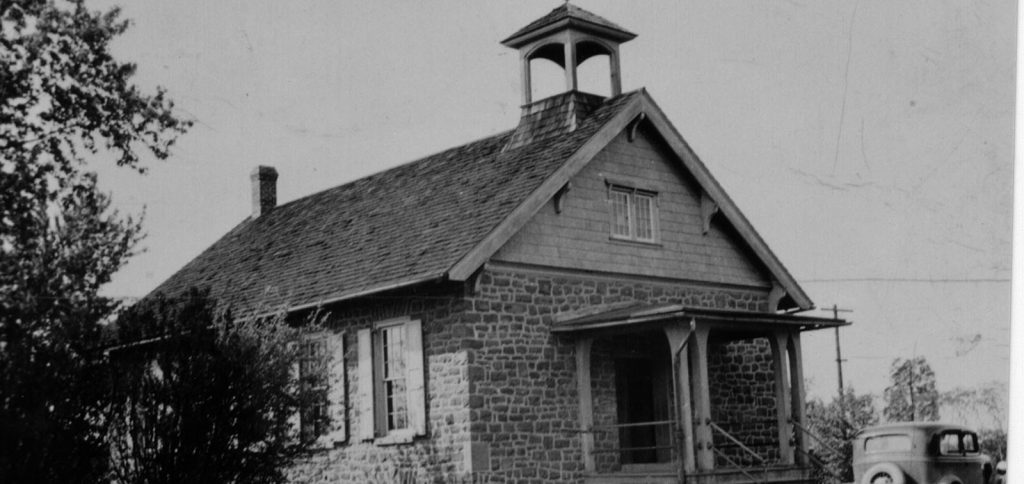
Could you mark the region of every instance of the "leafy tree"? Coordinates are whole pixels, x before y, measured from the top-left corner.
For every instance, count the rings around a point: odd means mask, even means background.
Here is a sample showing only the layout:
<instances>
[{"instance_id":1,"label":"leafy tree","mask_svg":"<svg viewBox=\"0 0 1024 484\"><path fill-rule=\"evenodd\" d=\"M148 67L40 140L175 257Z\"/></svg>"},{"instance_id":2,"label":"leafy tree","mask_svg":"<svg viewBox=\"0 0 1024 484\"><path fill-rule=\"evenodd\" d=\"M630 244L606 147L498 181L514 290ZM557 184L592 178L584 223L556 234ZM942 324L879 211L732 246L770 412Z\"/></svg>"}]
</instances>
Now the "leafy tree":
<instances>
[{"instance_id":1,"label":"leafy tree","mask_svg":"<svg viewBox=\"0 0 1024 484\"><path fill-rule=\"evenodd\" d=\"M968 388L958 387L940 394L940 402L943 414L955 421L977 427L983 452L991 457L995 463L1006 458L1007 435L1006 430L1008 395L1005 383L993 381Z\"/></svg>"},{"instance_id":2,"label":"leafy tree","mask_svg":"<svg viewBox=\"0 0 1024 484\"><path fill-rule=\"evenodd\" d=\"M942 411L946 418L984 428L991 428L1004 429L1007 416L1008 391L1005 383L994 381L967 388L959 387L940 393L940 404Z\"/></svg>"},{"instance_id":3,"label":"leafy tree","mask_svg":"<svg viewBox=\"0 0 1024 484\"><path fill-rule=\"evenodd\" d=\"M993 464L1007 460L1007 445L1008 439L1007 432L1001 428L995 429L983 429L979 430L979 436L981 451L992 459Z\"/></svg>"},{"instance_id":4,"label":"leafy tree","mask_svg":"<svg viewBox=\"0 0 1024 484\"><path fill-rule=\"evenodd\" d=\"M173 300L158 296L129 309L117 319L121 344L109 352L113 379L111 412L109 416L112 474L117 483L169 483L194 482L243 483L284 482L283 469L305 448L298 438L294 417L309 399L326 397L310 388L323 388L318 381L298 382L292 375L298 356L297 343L306 331L313 331L318 325L288 326L281 315L260 318L234 319L229 312L217 310L215 302L195 289Z\"/></svg>"},{"instance_id":5,"label":"leafy tree","mask_svg":"<svg viewBox=\"0 0 1024 484\"><path fill-rule=\"evenodd\" d=\"M885 406L883 410L885 418L890 422L903 421L935 421L939 419L939 394L936 388L935 375L924 357L919 356L908 360L897 358L891 366L891 385L884 390Z\"/></svg>"},{"instance_id":6,"label":"leafy tree","mask_svg":"<svg viewBox=\"0 0 1024 484\"><path fill-rule=\"evenodd\" d=\"M852 463L852 441L858 431L878 423L878 416L874 406L874 396L870 394L857 395L853 388L845 388L842 403L837 397L827 404L817 398L806 403L807 420L810 430L820 441L813 439L809 442L814 451L814 458L818 459L831 471L839 474L839 479L827 472L817 473L819 482L853 482Z\"/></svg>"},{"instance_id":7,"label":"leafy tree","mask_svg":"<svg viewBox=\"0 0 1024 484\"><path fill-rule=\"evenodd\" d=\"M146 150L161 159L167 156L170 145L190 124L177 118L162 91L146 96L129 83L135 67L115 60L108 51L109 42L128 27L115 10L104 13L90 12L80 0L57 2L42 0L1 0L0 5L0 436L0 482L97 482L106 473L101 413L104 372L95 359L94 349L100 344L100 322L116 307L115 301L99 296L97 291L128 258L141 233L137 220L111 212L109 198L97 190L95 176L84 172L85 156L111 155L118 164L140 170L139 153Z\"/></svg>"},{"instance_id":8,"label":"leafy tree","mask_svg":"<svg viewBox=\"0 0 1024 484\"><path fill-rule=\"evenodd\" d=\"M0 482L94 482L102 475L105 452L99 416L103 405L103 370L94 357L94 349L100 342L99 322L114 306L114 302L96 295L98 285L107 280L136 238L137 226L104 215L109 201L94 190L93 179L86 176L84 185L62 198L68 209L34 238L26 237L17 241L16 250L25 260L4 252L3 284L0 288L0 321L3 331L0 335L0 459Z\"/></svg>"}]
</instances>

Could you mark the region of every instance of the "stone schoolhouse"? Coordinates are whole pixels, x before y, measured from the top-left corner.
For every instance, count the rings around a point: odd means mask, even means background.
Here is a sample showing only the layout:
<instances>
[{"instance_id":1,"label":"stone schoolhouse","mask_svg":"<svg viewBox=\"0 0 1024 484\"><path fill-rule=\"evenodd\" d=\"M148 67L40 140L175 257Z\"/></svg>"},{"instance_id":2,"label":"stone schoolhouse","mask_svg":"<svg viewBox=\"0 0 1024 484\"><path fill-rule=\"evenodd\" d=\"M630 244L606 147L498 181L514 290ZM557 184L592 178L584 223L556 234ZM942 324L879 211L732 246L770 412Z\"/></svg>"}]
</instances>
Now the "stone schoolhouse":
<instances>
[{"instance_id":1,"label":"stone schoolhouse","mask_svg":"<svg viewBox=\"0 0 1024 484\"><path fill-rule=\"evenodd\" d=\"M493 482L497 483L734 482L801 482L810 476L804 422L801 332L845 323L796 314L813 308L812 302L645 90L621 92L618 48L636 34L567 2L502 41L521 59L523 103L521 119L513 129L277 206L274 168L260 166L253 173L253 213L155 290L172 295L192 286L205 287L222 302L243 313L269 306L284 307L296 318L318 309L328 315L325 333L303 343L303 371L327 366L328 398L299 415L302 436L318 444L291 472L295 482ZM566 91L542 100L531 100L531 60L549 59L565 70ZM608 98L579 91L576 67L593 56L608 62L611 88ZM311 416L327 414L329 425Z\"/></svg>"}]
</instances>

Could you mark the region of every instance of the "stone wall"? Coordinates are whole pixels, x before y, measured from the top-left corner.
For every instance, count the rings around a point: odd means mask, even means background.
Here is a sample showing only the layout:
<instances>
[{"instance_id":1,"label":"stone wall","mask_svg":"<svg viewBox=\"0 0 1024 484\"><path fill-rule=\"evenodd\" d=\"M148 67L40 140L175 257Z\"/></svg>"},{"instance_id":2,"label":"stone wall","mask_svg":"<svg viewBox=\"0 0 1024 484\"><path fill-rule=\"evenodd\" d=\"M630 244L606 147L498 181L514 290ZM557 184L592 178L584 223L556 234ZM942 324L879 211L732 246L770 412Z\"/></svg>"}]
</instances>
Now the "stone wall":
<instances>
[{"instance_id":1,"label":"stone wall","mask_svg":"<svg viewBox=\"0 0 1024 484\"><path fill-rule=\"evenodd\" d=\"M577 482L582 475L573 338L555 336L549 331L555 314L625 302L676 303L694 307L765 311L768 305L765 291L718 288L714 287L556 274L490 267L480 275L475 293L468 297L466 311L460 318L476 346L469 357L471 440L487 456L486 469L474 469L486 482L531 484ZM598 388L595 395L598 406L614 413L614 389L608 394L609 366L594 360L593 375ZM614 458L602 457L598 460L609 466L615 466Z\"/></svg>"},{"instance_id":2,"label":"stone wall","mask_svg":"<svg viewBox=\"0 0 1024 484\"><path fill-rule=\"evenodd\" d=\"M417 484L451 482L539 484L579 482L583 474L579 427L574 339L550 333L555 314L628 302L675 303L695 307L763 311L768 307L766 291L546 273L509 268L489 268L480 275L473 291L450 285L437 286L428 292L399 292L332 307L329 329L346 333L350 440L331 449L311 452L294 467L290 475L293 482L364 483L396 483L399 472L415 473ZM355 405L358 385L356 332L380 320L406 316L423 321L425 355L427 362L428 436L407 444L384 446L359 441L353 434L361 418ZM724 389L718 381L730 378L736 364L758 366L752 370L758 386L766 368L770 385L770 352L761 340L716 345L712 352L713 407L721 406L725 416L744 415L764 403L766 415L774 416L773 393L764 393L773 400L736 398L736 388L750 383L740 377ZM592 383L596 423L612 423L616 418L615 359L608 358L614 343L596 344L592 355ZM617 454L599 455L600 470L611 471L619 467ZM614 432L598 438L598 446L615 446L618 436Z\"/></svg>"},{"instance_id":3,"label":"stone wall","mask_svg":"<svg viewBox=\"0 0 1024 484\"><path fill-rule=\"evenodd\" d=\"M708 375L712 384L710 388L711 412L713 421L766 460L775 461L779 458L773 364L770 346L766 338L732 340L716 337L709 338ZM750 456L724 437L715 435L715 446L737 461L752 464L756 463ZM728 465L724 459L720 459L717 465Z\"/></svg>"},{"instance_id":4,"label":"stone wall","mask_svg":"<svg viewBox=\"0 0 1024 484\"><path fill-rule=\"evenodd\" d=\"M617 408L618 404L616 390L614 351L614 341L602 337L594 342L591 352L591 389L594 408L593 414L595 427L607 426L617 423ZM595 466L598 472L608 472L621 470L620 454L608 452L595 454ZM595 449L601 451L617 448L619 443L619 437L617 432L601 432L595 434Z\"/></svg>"},{"instance_id":5,"label":"stone wall","mask_svg":"<svg viewBox=\"0 0 1024 484\"><path fill-rule=\"evenodd\" d=\"M328 329L345 333L347 379L349 440L330 449L314 450L298 462L288 475L292 482L340 483L397 483L399 472L412 472L420 484L456 482L457 478L466 474L466 458L469 446L469 355L460 336L458 317L465 307L460 288L435 287L428 291L387 294L329 308ZM407 444L385 446L361 441L355 433L361 419L357 406L358 360L357 330L373 326L373 322L404 316L422 320L426 378L428 436Z\"/></svg>"}]
</instances>

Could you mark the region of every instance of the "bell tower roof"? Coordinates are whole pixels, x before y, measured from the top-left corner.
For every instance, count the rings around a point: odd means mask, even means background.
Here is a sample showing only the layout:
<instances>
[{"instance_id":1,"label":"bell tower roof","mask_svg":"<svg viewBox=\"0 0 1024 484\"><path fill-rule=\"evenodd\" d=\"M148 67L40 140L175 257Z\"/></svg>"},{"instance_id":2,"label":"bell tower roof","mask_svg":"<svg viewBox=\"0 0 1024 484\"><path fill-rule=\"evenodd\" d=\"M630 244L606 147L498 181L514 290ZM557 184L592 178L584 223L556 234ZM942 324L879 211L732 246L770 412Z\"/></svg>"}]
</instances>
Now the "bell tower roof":
<instances>
[{"instance_id":1,"label":"bell tower roof","mask_svg":"<svg viewBox=\"0 0 1024 484\"><path fill-rule=\"evenodd\" d=\"M511 48L519 48L532 41L556 31L572 28L598 35L620 43L636 38L635 34L600 16L567 2L553 10L549 13L525 26L500 43Z\"/></svg>"},{"instance_id":2,"label":"bell tower roof","mask_svg":"<svg viewBox=\"0 0 1024 484\"><path fill-rule=\"evenodd\" d=\"M577 71L578 65L595 56L607 56L609 61L610 93L612 98L621 94L621 78L619 56L619 45L633 39L636 35L610 21L566 1L546 15L532 22L500 43L519 52L522 81L522 104L525 110L533 101L531 61L541 59L551 60L564 70L566 84L565 93L579 90Z\"/></svg>"}]
</instances>

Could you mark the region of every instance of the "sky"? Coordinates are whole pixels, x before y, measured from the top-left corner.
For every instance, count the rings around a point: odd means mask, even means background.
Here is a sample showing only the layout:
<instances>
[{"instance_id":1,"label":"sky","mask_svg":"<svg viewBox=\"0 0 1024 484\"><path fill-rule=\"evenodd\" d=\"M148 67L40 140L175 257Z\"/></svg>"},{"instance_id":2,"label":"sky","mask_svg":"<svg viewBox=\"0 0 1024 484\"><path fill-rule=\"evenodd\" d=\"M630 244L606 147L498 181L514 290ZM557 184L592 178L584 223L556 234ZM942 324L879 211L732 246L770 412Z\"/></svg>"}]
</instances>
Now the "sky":
<instances>
[{"instance_id":1,"label":"sky","mask_svg":"<svg viewBox=\"0 0 1024 484\"><path fill-rule=\"evenodd\" d=\"M1009 379L1009 349L1016 5L1013 0L787 0L651 1L577 0L573 3L639 34L620 51L624 91L645 87L820 309L837 306L853 324L841 331L844 383L860 392L882 394L893 358L924 356L935 371L939 390ZM515 127L519 114L520 91L517 53L500 45L500 40L559 5L561 1L376 1L372 2L235 0L134 0L121 5L134 26L113 45L116 56L137 63L136 84L148 91L164 86L183 114L195 120L195 127L178 142L169 161L150 160L145 177L97 160L100 183L123 213L145 213L145 252L135 256L103 291L111 296L136 297L146 294L250 213L250 171L259 164L277 167L279 204L454 146ZM830 398L837 388L835 334L828 331L805 334L803 346L809 396ZM595 78L605 74L587 65L581 88L602 93ZM537 100L551 84L551 71L539 68ZM120 3L105 0L92 3L97 9Z\"/></svg>"}]
</instances>

